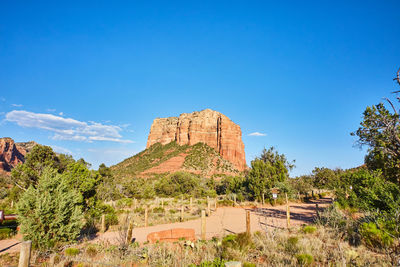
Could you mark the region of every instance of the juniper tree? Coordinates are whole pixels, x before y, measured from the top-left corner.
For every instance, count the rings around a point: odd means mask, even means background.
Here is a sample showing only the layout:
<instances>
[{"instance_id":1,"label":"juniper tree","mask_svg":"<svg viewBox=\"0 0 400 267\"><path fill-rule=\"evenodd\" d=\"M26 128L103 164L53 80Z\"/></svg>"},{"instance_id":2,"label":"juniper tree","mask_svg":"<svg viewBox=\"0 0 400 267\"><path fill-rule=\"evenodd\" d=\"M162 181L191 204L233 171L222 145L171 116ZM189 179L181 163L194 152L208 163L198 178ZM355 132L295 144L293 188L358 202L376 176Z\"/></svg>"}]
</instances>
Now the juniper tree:
<instances>
[{"instance_id":1,"label":"juniper tree","mask_svg":"<svg viewBox=\"0 0 400 267\"><path fill-rule=\"evenodd\" d=\"M83 224L83 217L81 205L82 197L76 190L70 187L65 179L55 169L49 168L45 168L40 176L36 187L30 186L22 195L17 205L18 219L24 239L32 241L34 246L40 249L48 249L65 243L69 243L75 241L79 235Z\"/></svg>"}]
</instances>

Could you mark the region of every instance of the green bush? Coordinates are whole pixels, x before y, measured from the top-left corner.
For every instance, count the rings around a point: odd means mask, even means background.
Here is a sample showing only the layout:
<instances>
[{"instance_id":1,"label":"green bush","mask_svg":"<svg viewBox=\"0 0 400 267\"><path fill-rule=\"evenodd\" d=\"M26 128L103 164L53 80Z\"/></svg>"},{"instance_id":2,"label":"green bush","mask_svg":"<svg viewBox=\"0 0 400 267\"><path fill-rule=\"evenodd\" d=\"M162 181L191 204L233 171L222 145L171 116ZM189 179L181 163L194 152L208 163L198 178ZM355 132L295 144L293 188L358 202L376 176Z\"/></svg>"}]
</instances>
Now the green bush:
<instances>
[{"instance_id":1,"label":"green bush","mask_svg":"<svg viewBox=\"0 0 400 267\"><path fill-rule=\"evenodd\" d=\"M65 255L68 256L72 257L78 255L80 252L81 251L77 248L70 247L70 248L65 249Z\"/></svg>"},{"instance_id":2,"label":"green bush","mask_svg":"<svg viewBox=\"0 0 400 267\"><path fill-rule=\"evenodd\" d=\"M284 245L284 250L292 255L298 252L299 251L298 242L299 241L298 237L294 236L293 237L289 237L286 241Z\"/></svg>"},{"instance_id":3,"label":"green bush","mask_svg":"<svg viewBox=\"0 0 400 267\"><path fill-rule=\"evenodd\" d=\"M222 199L224 200L219 200L218 202L218 206L222 207L223 206L232 206L234 205L234 201L227 199Z\"/></svg>"},{"instance_id":4,"label":"green bush","mask_svg":"<svg viewBox=\"0 0 400 267\"><path fill-rule=\"evenodd\" d=\"M297 254L296 257L298 264L302 266L310 266L313 262L314 260L312 255L308 254L304 253L306 254Z\"/></svg>"},{"instance_id":5,"label":"green bush","mask_svg":"<svg viewBox=\"0 0 400 267\"><path fill-rule=\"evenodd\" d=\"M197 196L201 195L201 188L200 179L196 176L192 174L183 172L177 172L167 176L165 179L160 179L155 185L155 190L158 195L165 196L178 196L186 194L191 195L197 195Z\"/></svg>"},{"instance_id":6,"label":"green bush","mask_svg":"<svg viewBox=\"0 0 400 267\"><path fill-rule=\"evenodd\" d=\"M165 211L165 209L161 207L155 207L154 209L153 207L153 211L152 209L153 213L164 213Z\"/></svg>"},{"instance_id":7,"label":"green bush","mask_svg":"<svg viewBox=\"0 0 400 267\"><path fill-rule=\"evenodd\" d=\"M254 247L254 244L250 235L246 233L240 233L236 235L228 235L223 238L221 243L222 247L222 257L225 259L229 260L233 260L234 258L232 254L230 253L230 249L237 250L243 252L247 252L250 248Z\"/></svg>"},{"instance_id":8,"label":"green bush","mask_svg":"<svg viewBox=\"0 0 400 267\"><path fill-rule=\"evenodd\" d=\"M318 229L314 226L309 225L302 227L302 232L306 234L311 234L313 233Z\"/></svg>"},{"instance_id":9,"label":"green bush","mask_svg":"<svg viewBox=\"0 0 400 267\"><path fill-rule=\"evenodd\" d=\"M368 223L364 223L360 226L359 231L362 238L362 239L366 245L372 248L378 247L381 248L386 248L392 245L393 243L393 238L388 234L382 230L378 228L376 224L372 222Z\"/></svg>"},{"instance_id":10,"label":"green bush","mask_svg":"<svg viewBox=\"0 0 400 267\"><path fill-rule=\"evenodd\" d=\"M7 239L11 237L11 236L15 234L15 231L13 229L7 228L1 228L0 231L0 240Z\"/></svg>"},{"instance_id":11,"label":"green bush","mask_svg":"<svg viewBox=\"0 0 400 267\"><path fill-rule=\"evenodd\" d=\"M202 262L202 263L198 265L194 265L194 264L189 265L189 267L225 267L226 260L220 258L216 258L212 261L208 261Z\"/></svg>"},{"instance_id":12,"label":"green bush","mask_svg":"<svg viewBox=\"0 0 400 267\"><path fill-rule=\"evenodd\" d=\"M18 215L18 220L21 226L21 232L26 240L31 240L33 246L42 249L46 249L54 247L63 243L70 243L76 240L80 233L83 223L82 224L83 217L81 205L82 200L82 196L73 189L68 186L68 184L60 174L54 169L46 168L40 177L36 189L32 185L22 195L17 205Z\"/></svg>"},{"instance_id":13,"label":"green bush","mask_svg":"<svg viewBox=\"0 0 400 267\"><path fill-rule=\"evenodd\" d=\"M120 209L122 208L126 208L132 206L133 200L129 198L123 198L116 201L116 207Z\"/></svg>"},{"instance_id":14,"label":"green bush","mask_svg":"<svg viewBox=\"0 0 400 267\"><path fill-rule=\"evenodd\" d=\"M243 267L256 267L256 264L248 262L244 262L243 265Z\"/></svg>"}]
</instances>

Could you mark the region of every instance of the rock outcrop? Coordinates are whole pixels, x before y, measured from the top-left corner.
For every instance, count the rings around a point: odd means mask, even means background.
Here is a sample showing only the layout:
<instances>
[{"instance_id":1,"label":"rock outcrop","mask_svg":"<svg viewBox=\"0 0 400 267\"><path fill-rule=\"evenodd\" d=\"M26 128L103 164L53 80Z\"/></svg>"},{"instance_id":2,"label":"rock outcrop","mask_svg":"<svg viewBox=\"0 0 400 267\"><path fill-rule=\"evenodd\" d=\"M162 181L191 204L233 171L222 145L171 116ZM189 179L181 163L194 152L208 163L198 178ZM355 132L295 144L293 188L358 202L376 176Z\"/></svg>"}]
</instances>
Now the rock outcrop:
<instances>
[{"instance_id":1,"label":"rock outcrop","mask_svg":"<svg viewBox=\"0 0 400 267\"><path fill-rule=\"evenodd\" d=\"M147 148L156 143L166 144L175 141L180 145L193 145L202 142L213 148L225 159L232 163L239 171L243 171L246 167L244 145L241 138L242 136L240 126L231 121L228 117L216 111L208 109L199 112L183 113L178 117L158 118L153 121L147 143Z\"/></svg>"},{"instance_id":2,"label":"rock outcrop","mask_svg":"<svg viewBox=\"0 0 400 267\"><path fill-rule=\"evenodd\" d=\"M9 138L5 137L7 138L0 138L0 171L5 172L10 172L12 168L13 168L17 165L24 162L24 158L27 152L24 148L15 143L13 139Z\"/></svg>"},{"instance_id":3,"label":"rock outcrop","mask_svg":"<svg viewBox=\"0 0 400 267\"><path fill-rule=\"evenodd\" d=\"M147 235L147 240L148 242L153 244L159 242L177 242L180 240L189 240L193 242L196 241L195 233L195 229L176 228L174 229L166 230L157 232L153 232Z\"/></svg>"}]
</instances>

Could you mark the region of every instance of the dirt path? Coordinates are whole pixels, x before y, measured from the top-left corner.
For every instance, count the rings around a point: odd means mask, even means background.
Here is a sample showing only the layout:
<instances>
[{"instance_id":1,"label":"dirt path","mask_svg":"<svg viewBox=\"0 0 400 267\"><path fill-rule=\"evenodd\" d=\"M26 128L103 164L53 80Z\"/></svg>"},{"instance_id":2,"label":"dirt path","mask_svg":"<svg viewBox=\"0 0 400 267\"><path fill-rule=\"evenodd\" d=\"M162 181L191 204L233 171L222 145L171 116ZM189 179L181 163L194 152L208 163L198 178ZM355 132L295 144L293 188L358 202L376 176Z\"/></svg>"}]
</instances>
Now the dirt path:
<instances>
[{"instance_id":1,"label":"dirt path","mask_svg":"<svg viewBox=\"0 0 400 267\"><path fill-rule=\"evenodd\" d=\"M231 233L238 233L246 231L246 220L245 215L247 210L251 210L251 230L252 232L275 228L286 228L286 205L271 207L260 207L256 209L237 208L229 207L218 208L211 216L206 218L206 238L210 239L215 236L222 236ZM316 202L321 207L328 205L332 199L323 199L310 203L292 203L290 206L290 214L291 226L295 227L303 224L307 224L311 223L316 214ZM133 236L139 243L147 241L147 236L149 233L176 228L190 228L195 230L196 238L200 238L201 228L201 219L199 219L176 223L167 224L136 228L133 231ZM107 242L115 244L118 243L119 232L106 232L95 237L91 242Z\"/></svg>"},{"instance_id":2,"label":"dirt path","mask_svg":"<svg viewBox=\"0 0 400 267\"><path fill-rule=\"evenodd\" d=\"M222 236L231 233L238 233L246 231L246 223L245 218L246 208L238 207L223 207L212 213L211 216L206 218L206 237L209 239L215 236ZM262 231L275 228L286 228L286 205L271 207L272 206L260 207L256 209L246 209L251 211L251 232ZM291 226L295 227L303 224L307 224L311 223L316 214L316 204L318 203L321 208L331 203L331 199L326 198L309 203L292 203L290 206L290 214ZM195 229L196 237L200 239L201 225L201 218L184 222L159 225L137 228L133 229L133 236L135 240L141 243L146 241L147 235L152 232L166 230L176 228L190 228ZM15 239L9 239L5 240L0 240L0 254L18 252L20 248L19 244L21 240ZM105 242L114 244L118 243L119 232L107 232L98 235L91 241L96 243Z\"/></svg>"}]
</instances>

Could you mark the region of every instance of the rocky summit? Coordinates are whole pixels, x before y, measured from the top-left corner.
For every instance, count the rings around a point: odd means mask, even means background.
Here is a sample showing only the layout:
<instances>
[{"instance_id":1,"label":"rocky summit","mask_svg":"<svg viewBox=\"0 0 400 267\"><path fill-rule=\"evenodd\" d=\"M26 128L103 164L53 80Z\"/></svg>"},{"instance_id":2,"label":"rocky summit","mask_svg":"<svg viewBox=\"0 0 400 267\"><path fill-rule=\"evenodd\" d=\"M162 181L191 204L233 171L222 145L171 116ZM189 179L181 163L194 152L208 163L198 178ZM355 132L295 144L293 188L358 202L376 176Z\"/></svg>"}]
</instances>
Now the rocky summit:
<instances>
[{"instance_id":1,"label":"rocky summit","mask_svg":"<svg viewBox=\"0 0 400 267\"><path fill-rule=\"evenodd\" d=\"M8 173L17 165L24 162L25 156L33 147L36 143L32 141L31 142L15 143L13 139L8 137L0 138L0 172Z\"/></svg>"},{"instance_id":2,"label":"rocky summit","mask_svg":"<svg viewBox=\"0 0 400 267\"><path fill-rule=\"evenodd\" d=\"M242 141L242 135L240 126L231 121L228 117L216 111L210 109L206 109L199 112L183 113L179 117L157 118L153 121L147 143L147 148L157 143L166 144L174 141L179 145L194 145L201 142L214 149L226 160L232 163L238 171L243 171L246 167L244 144Z\"/></svg>"}]
</instances>

